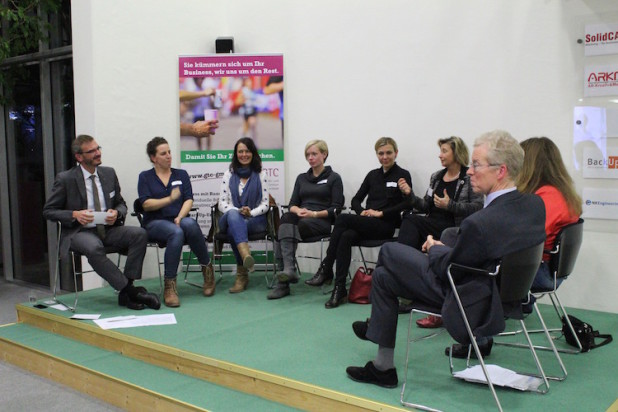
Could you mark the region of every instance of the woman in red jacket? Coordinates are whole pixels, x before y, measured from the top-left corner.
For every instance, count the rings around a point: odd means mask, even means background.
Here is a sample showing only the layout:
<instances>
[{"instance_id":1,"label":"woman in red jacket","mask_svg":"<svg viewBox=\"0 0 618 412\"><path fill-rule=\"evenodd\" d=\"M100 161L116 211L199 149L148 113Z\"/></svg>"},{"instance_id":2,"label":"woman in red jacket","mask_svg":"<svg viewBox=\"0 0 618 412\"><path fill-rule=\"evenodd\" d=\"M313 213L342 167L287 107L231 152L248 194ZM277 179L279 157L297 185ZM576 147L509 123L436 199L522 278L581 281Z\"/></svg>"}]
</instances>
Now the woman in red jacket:
<instances>
[{"instance_id":1,"label":"woman in red jacket","mask_svg":"<svg viewBox=\"0 0 618 412\"><path fill-rule=\"evenodd\" d=\"M525 152L524 163L518 181L518 190L523 193L534 193L541 197L545 205L546 213L545 229L546 233L546 240L544 249L547 251L552 250L556 236L562 227L577 222L582 212L582 199L576 192L573 181L567 171L558 148L548 137L532 137L520 143ZM531 289L554 289L554 278L548 266L549 254L545 252ZM563 279L557 279L556 288Z\"/></svg>"}]
</instances>

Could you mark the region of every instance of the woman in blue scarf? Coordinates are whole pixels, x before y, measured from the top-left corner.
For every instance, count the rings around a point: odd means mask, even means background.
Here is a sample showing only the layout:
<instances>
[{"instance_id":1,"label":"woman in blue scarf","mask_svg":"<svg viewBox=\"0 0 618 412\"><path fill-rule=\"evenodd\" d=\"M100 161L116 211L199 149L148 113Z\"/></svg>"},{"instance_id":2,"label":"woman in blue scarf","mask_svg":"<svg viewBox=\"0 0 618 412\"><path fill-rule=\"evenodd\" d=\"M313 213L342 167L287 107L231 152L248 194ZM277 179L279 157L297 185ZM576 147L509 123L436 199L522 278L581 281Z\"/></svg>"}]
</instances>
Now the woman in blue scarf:
<instances>
[{"instance_id":1,"label":"woman in blue scarf","mask_svg":"<svg viewBox=\"0 0 618 412\"><path fill-rule=\"evenodd\" d=\"M267 226L267 219L266 214L269 209L269 195L266 174L262 169L262 162L252 138L244 137L236 141L232 162L229 169L223 176L217 209L223 213L219 221L220 232L227 232L231 239L231 246L237 262L237 270L235 283L229 290L230 294L245 291L248 283L248 272L254 271L254 260L251 254L248 242L248 234L265 231Z\"/></svg>"}]
</instances>

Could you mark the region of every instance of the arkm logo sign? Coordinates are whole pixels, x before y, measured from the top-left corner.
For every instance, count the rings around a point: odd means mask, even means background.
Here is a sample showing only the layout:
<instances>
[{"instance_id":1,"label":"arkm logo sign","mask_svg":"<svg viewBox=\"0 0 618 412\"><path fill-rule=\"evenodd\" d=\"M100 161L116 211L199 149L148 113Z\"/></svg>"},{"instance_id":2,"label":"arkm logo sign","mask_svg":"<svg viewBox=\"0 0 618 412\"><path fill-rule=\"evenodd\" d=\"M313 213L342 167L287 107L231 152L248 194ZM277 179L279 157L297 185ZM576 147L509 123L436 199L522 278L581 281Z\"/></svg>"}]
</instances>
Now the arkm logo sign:
<instances>
[{"instance_id":1,"label":"arkm logo sign","mask_svg":"<svg viewBox=\"0 0 618 412\"><path fill-rule=\"evenodd\" d=\"M588 82L603 82L616 81L618 73L618 71L614 72L591 72L588 78Z\"/></svg>"}]
</instances>

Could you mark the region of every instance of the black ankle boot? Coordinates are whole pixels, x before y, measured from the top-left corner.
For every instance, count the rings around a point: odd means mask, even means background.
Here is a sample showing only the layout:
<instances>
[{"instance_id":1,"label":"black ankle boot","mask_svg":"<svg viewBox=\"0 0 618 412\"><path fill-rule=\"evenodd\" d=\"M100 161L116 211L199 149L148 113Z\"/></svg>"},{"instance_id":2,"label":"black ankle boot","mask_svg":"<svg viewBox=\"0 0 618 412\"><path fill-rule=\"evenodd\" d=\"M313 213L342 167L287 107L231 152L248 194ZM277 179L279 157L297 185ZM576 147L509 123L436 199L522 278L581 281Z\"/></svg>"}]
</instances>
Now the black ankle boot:
<instances>
[{"instance_id":1,"label":"black ankle boot","mask_svg":"<svg viewBox=\"0 0 618 412\"><path fill-rule=\"evenodd\" d=\"M314 276L310 279L305 281L305 284L312 286L321 286L324 284L330 285L334 276L332 269L332 266L327 267L323 262Z\"/></svg>"},{"instance_id":2,"label":"black ankle boot","mask_svg":"<svg viewBox=\"0 0 618 412\"><path fill-rule=\"evenodd\" d=\"M345 303L347 300L347 292L345 284L341 284L337 283L332 291L331 298L325 303L325 307L328 309L337 307L341 304Z\"/></svg>"}]
</instances>

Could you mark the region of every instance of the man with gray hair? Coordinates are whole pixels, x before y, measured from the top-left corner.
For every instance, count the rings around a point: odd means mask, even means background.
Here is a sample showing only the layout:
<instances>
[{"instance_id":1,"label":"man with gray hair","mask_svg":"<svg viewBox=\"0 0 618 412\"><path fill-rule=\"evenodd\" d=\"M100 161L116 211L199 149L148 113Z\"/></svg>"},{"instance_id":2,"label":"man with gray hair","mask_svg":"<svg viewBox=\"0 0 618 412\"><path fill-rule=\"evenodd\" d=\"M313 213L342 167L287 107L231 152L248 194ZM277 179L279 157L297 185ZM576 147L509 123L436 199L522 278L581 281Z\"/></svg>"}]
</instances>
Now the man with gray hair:
<instances>
[{"instance_id":1,"label":"man with gray hair","mask_svg":"<svg viewBox=\"0 0 618 412\"><path fill-rule=\"evenodd\" d=\"M124 226L124 221L127 214L127 205L122 197L118 179L113 168L101 166L101 148L93 137L88 135L80 135L72 142L72 151L78 164L69 170L59 173L56 177L51 193L44 206L43 215L46 219L61 223L60 258L67 259L70 249L86 256L92 268L114 288L119 291L118 300L119 305L138 310L148 307L155 309L160 309L160 302L156 294L148 293L145 288L133 286L133 281L141 278L143 259L146 251L147 235L145 230L139 227ZM127 257L123 273L106 255L106 247L113 247L126 253ZM104 222L94 223L95 212L103 212Z\"/></svg>"},{"instance_id":2,"label":"man with gray hair","mask_svg":"<svg viewBox=\"0 0 618 412\"><path fill-rule=\"evenodd\" d=\"M354 322L353 329L359 339L369 340L379 345L376 358L362 367L348 367L346 371L349 377L356 381L387 387L397 387L398 381L394 361L394 352L398 314L399 296L435 308L441 308L445 324L452 335L448 323L462 323L461 317L453 315L451 301L447 270L450 263L493 270L499 259L505 255L541 243L545 237L545 209L542 201L538 196L521 194L516 189L515 182L522 166L524 154L518 142L508 132L497 130L482 135L475 141L471 164L467 172L474 192L486 195L484 208L463 220L454 237L445 244L429 235L422 248L424 253L405 245L393 242L385 244L381 249L372 280L371 300L372 304L371 317L365 321ZM492 343L491 336L501 331L504 326L502 306L495 304L496 285L494 280L469 275L458 278L458 283L469 283L477 301L475 309L470 316L475 336L485 337L484 341L478 341L483 356L489 355ZM455 345L454 356L467 355L467 345Z\"/></svg>"}]
</instances>

